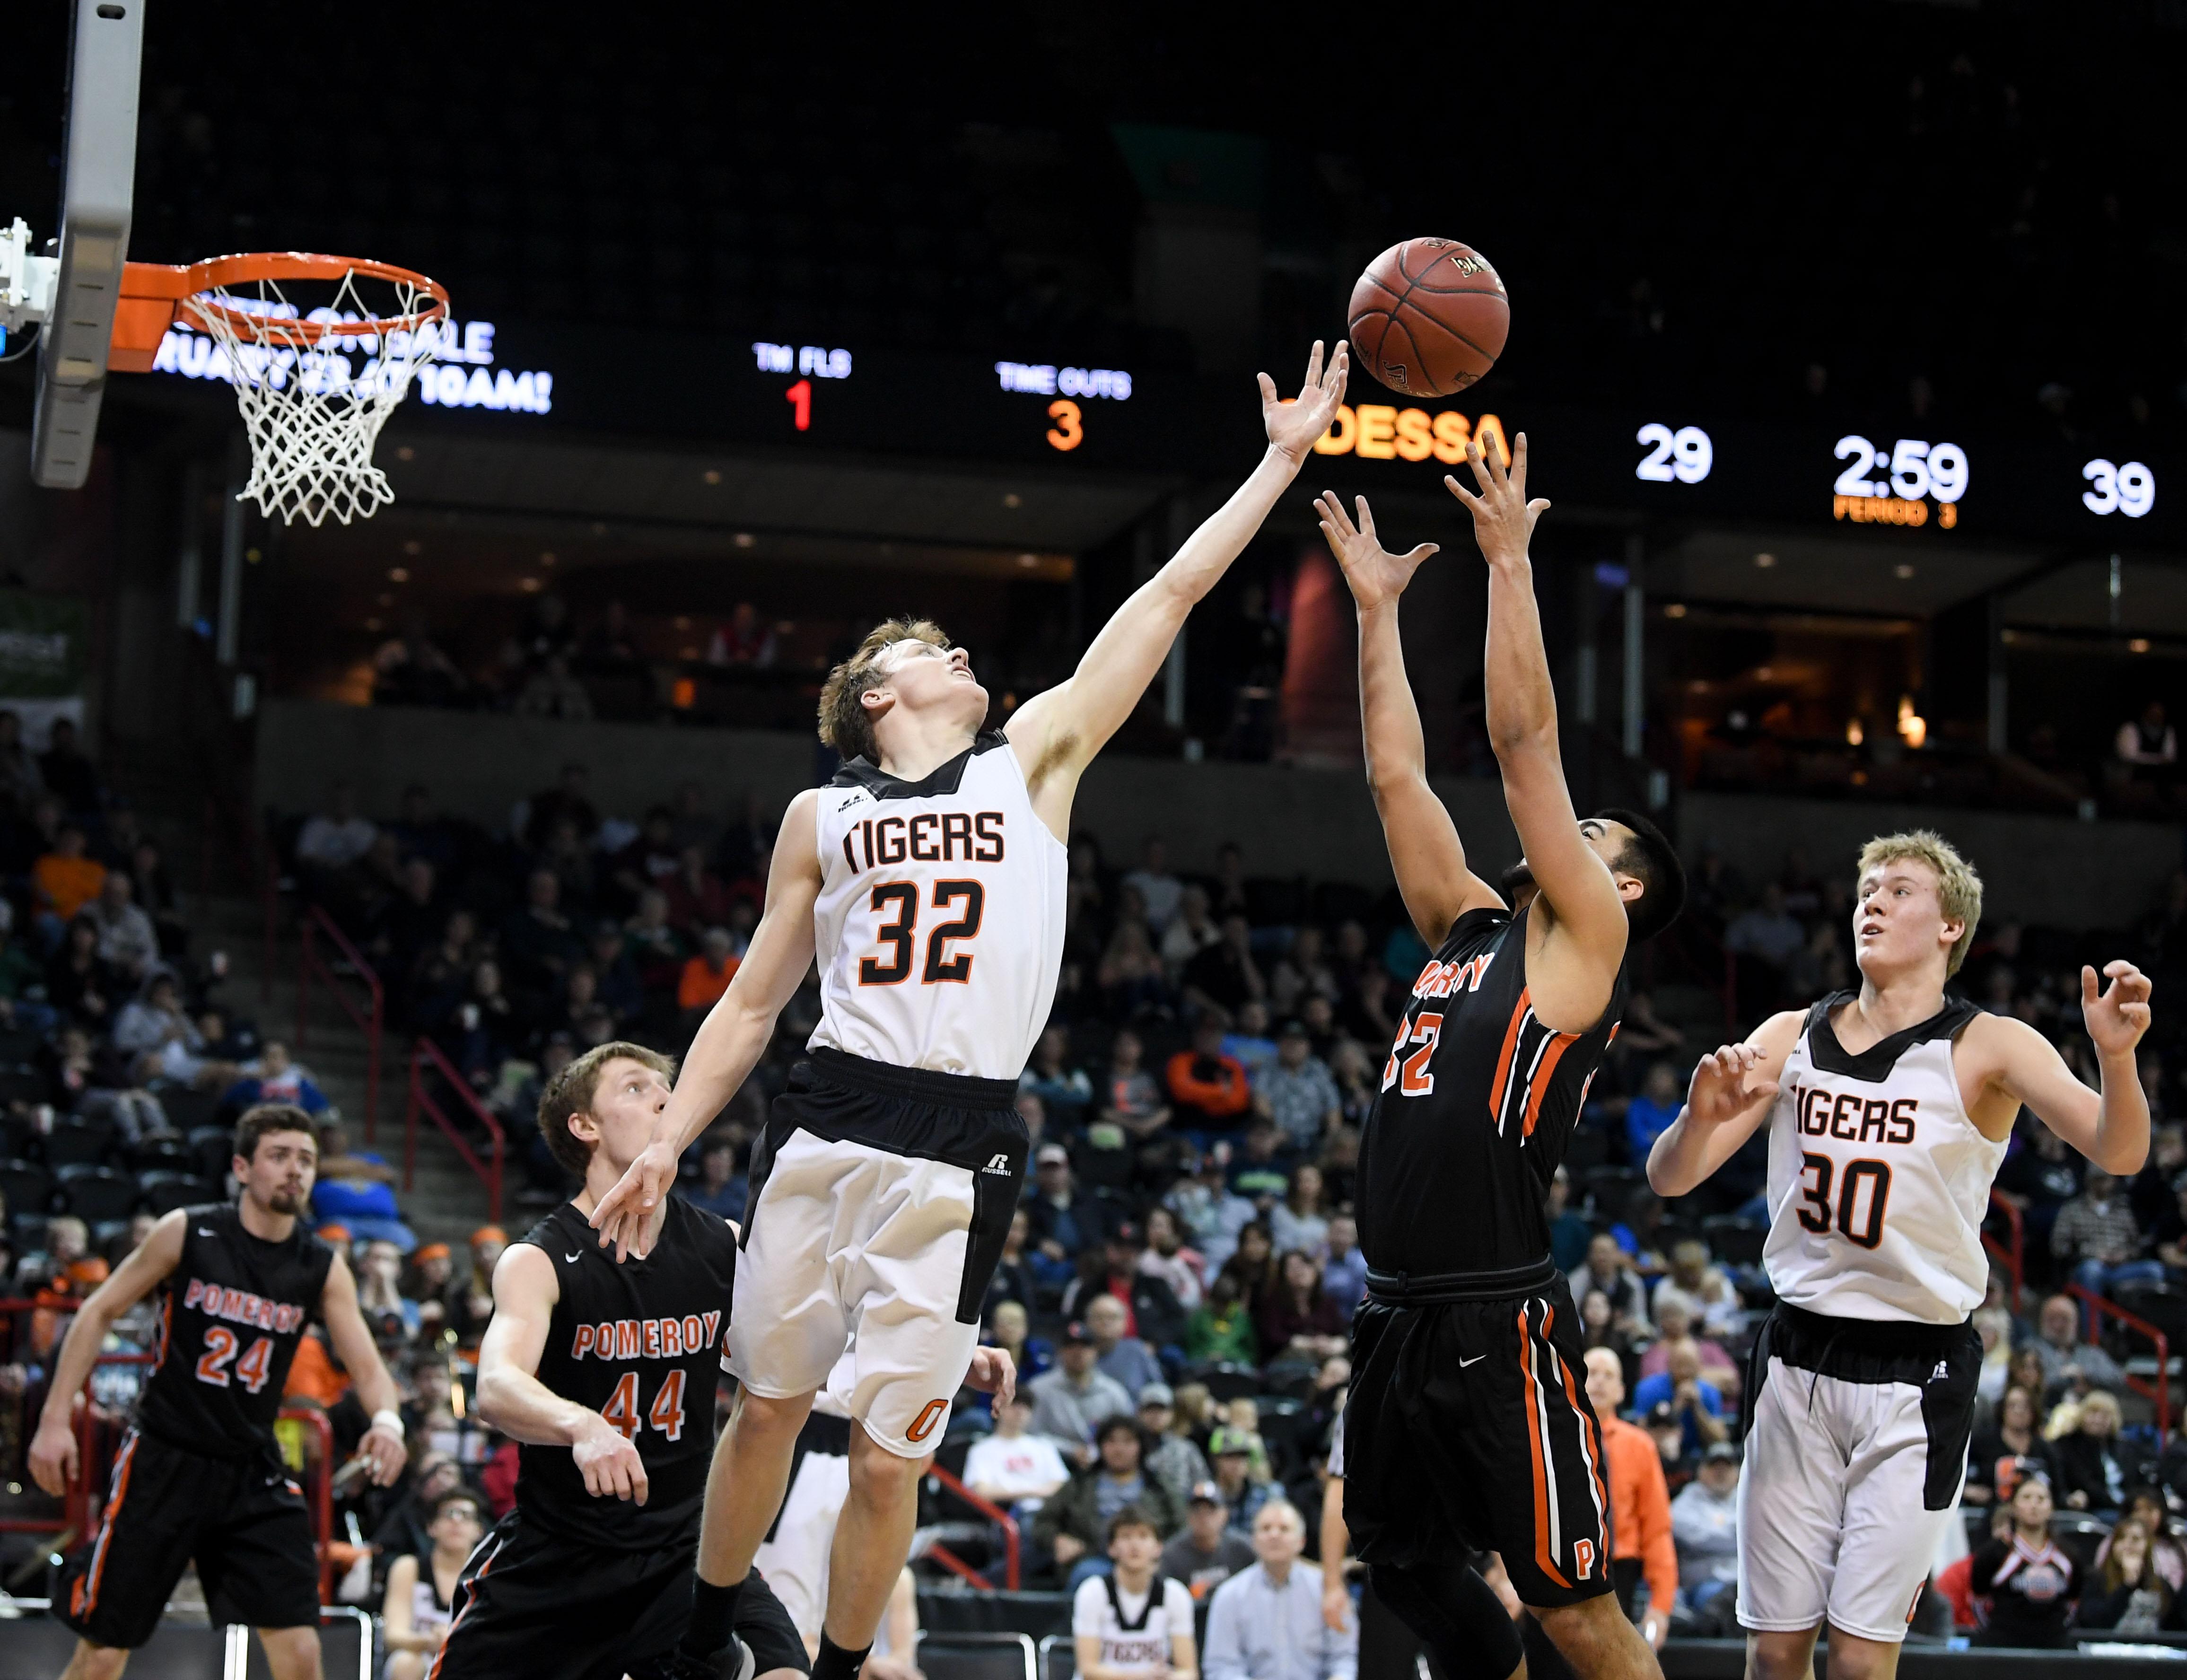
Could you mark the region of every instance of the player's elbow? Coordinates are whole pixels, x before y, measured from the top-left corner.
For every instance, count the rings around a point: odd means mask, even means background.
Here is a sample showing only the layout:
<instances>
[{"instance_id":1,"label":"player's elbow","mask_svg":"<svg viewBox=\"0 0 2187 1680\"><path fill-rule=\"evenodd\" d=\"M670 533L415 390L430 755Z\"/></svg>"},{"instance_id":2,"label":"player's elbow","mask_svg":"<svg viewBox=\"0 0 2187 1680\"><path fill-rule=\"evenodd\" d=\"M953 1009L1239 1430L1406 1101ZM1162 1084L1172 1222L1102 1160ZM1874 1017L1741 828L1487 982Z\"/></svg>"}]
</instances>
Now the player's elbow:
<instances>
[{"instance_id":1,"label":"player's elbow","mask_svg":"<svg viewBox=\"0 0 2187 1680\"><path fill-rule=\"evenodd\" d=\"M1525 721L1490 726L1491 747L1500 763L1523 762L1543 757L1555 761L1559 752L1558 733L1554 719L1542 722Z\"/></svg>"},{"instance_id":2,"label":"player's elbow","mask_svg":"<svg viewBox=\"0 0 2187 1680\"><path fill-rule=\"evenodd\" d=\"M2130 1178L2139 1174L2145 1164L2149 1151L2149 1140L2145 1135L2136 1139L2114 1141L2102 1145L2092 1158L2096 1165L2114 1177Z\"/></svg>"},{"instance_id":3,"label":"player's elbow","mask_svg":"<svg viewBox=\"0 0 2187 1680\"><path fill-rule=\"evenodd\" d=\"M490 1427L508 1434L509 1386L505 1371L498 1365L482 1365L477 1377L475 1396L475 1405L481 1421Z\"/></svg>"}]
</instances>

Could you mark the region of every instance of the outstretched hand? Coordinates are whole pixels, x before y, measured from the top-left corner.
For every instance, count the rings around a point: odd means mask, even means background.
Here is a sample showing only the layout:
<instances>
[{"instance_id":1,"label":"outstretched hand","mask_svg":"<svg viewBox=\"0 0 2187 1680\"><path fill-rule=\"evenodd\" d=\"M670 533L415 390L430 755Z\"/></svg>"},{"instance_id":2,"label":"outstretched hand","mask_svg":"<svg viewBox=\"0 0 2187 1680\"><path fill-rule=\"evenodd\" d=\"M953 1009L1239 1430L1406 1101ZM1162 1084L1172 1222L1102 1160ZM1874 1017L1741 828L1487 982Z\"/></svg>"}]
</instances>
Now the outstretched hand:
<instances>
[{"instance_id":1,"label":"outstretched hand","mask_svg":"<svg viewBox=\"0 0 2187 1680\"><path fill-rule=\"evenodd\" d=\"M1763 1098L1774 1096L1779 1087L1777 1081L1751 1076L1764 1056L1760 1048L1749 1042L1724 1046L1697 1062L1691 1081L1686 1107L1687 1119L1706 1127L1730 1121Z\"/></svg>"},{"instance_id":2,"label":"outstretched hand","mask_svg":"<svg viewBox=\"0 0 2187 1680\"><path fill-rule=\"evenodd\" d=\"M1436 543L1422 543L1402 556L1391 554L1380 544L1369 504L1363 496L1357 498L1358 520L1356 527L1335 494L1324 492L1314 500L1321 526L1361 611L1371 610L1400 597L1420 563L1440 550Z\"/></svg>"},{"instance_id":3,"label":"outstretched hand","mask_svg":"<svg viewBox=\"0 0 2187 1680\"><path fill-rule=\"evenodd\" d=\"M1527 439L1523 430L1516 435L1508 468L1496 457L1485 454L1477 438L1468 442L1466 458L1481 492L1477 496L1464 489L1454 476L1446 475L1444 484L1472 514L1476 538L1485 559L1492 565L1523 561L1535 523L1551 504L1546 498L1526 498Z\"/></svg>"},{"instance_id":4,"label":"outstretched hand","mask_svg":"<svg viewBox=\"0 0 2187 1680\"><path fill-rule=\"evenodd\" d=\"M2082 1003L2085 1027L2098 1051L2112 1054L2131 1052L2150 1025L2152 983L2135 965L2121 958L2105 964L2102 973L2112 983L2100 992L2098 976L2094 968L2084 964L2082 970Z\"/></svg>"},{"instance_id":5,"label":"outstretched hand","mask_svg":"<svg viewBox=\"0 0 2187 1680\"><path fill-rule=\"evenodd\" d=\"M1268 437L1271 445L1299 465L1334 421L1346 387L1349 364L1347 344L1339 340L1324 370L1323 341L1314 341L1300 396L1293 401L1280 400L1275 383L1265 372L1257 375Z\"/></svg>"}]
</instances>

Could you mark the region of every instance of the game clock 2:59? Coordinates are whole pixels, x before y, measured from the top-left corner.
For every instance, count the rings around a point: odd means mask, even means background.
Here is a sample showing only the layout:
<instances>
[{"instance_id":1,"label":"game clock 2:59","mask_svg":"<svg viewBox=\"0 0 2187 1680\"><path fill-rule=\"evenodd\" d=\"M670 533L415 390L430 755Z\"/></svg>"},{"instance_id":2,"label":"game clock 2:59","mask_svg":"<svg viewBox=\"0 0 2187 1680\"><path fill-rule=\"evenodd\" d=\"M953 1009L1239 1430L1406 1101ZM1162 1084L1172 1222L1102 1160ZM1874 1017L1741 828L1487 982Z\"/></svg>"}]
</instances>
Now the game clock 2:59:
<instances>
[{"instance_id":1,"label":"game clock 2:59","mask_svg":"<svg viewBox=\"0 0 2187 1680\"><path fill-rule=\"evenodd\" d=\"M1952 442L1899 438L1886 452L1864 435L1847 434L1838 440L1833 451L1837 460L1847 463L1834 483L1833 517L1854 522L1917 526L1929 523L1933 501L1937 524L1948 530L1958 524L1957 504L1966 491L1971 469L1966 452ZM1887 476L1871 480L1867 474L1878 467L1887 468Z\"/></svg>"}]
</instances>

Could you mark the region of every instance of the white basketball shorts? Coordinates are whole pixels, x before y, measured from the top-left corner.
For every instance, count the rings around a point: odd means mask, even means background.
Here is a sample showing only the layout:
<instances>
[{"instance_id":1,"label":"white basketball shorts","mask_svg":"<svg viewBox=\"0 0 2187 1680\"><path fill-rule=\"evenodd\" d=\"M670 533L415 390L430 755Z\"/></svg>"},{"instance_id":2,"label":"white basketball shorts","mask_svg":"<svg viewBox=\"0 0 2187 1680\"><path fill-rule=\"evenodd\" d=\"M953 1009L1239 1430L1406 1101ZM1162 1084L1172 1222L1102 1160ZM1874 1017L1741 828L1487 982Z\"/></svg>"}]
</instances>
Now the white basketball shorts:
<instances>
[{"instance_id":1,"label":"white basketball shorts","mask_svg":"<svg viewBox=\"0 0 2187 1680\"><path fill-rule=\"evenodd\" d=\"M980 1336L980 1308L1006 1240L1025 1171L1028 1138L1013 1104L1015 1084L890 1066L821 1048L796 1067L753 1153L748 1208L728 1339L729 1369L753 1393L779 1399L819 1391L842 1360L839 1398L878 1444L903 1458L923 1458L940 1443Z\"/></svg>"},{"instance_id":2,"label":"white basketball shorts","mask_svg":"<svg viewBox=\"0 0 2187 1680\"><path fill-rule=\"evenodd\" d=\"M1945 1524L1954 1520L1965 1471L1981 1361L1980 1340L1971 1327L1828 1318L1780 1302L1762 1329L1750 1364L1749 1428L1739 1495L1739 1621L1750 1630L1792 1632L1827 1625L1878 1642L1903 1642Z\"/></svg>"}]
</instances>

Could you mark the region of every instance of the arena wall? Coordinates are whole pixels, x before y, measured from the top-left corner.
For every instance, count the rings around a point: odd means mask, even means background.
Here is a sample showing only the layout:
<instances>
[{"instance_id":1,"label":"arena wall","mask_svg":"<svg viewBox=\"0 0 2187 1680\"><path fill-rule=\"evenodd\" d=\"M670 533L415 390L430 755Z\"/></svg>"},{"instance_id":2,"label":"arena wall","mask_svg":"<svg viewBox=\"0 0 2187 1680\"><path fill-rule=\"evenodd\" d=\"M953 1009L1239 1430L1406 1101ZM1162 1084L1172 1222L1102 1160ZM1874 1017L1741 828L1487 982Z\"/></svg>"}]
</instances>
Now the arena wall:
<instances>
[{"instance_id":1,"label":"arena wall","mask_svg":"<svg viewBox=\"0 0 2187 1680\"><path fill-rule=\"evenodd\" d=\"M407 783L424 783L437 806L499 829L516 802L548 784L564 761L585 763L600 808L633 817L689 777L700 779L711 810L728 812L750 792L770 817L824 773L824 755L812 737L783 732L695 730L268 700L259 716L256 773L259 801L288 812L321 808L335 780L351 780L367 813L391 813ZM1815 868L1848 868L1860 844L1875 833L1926 824L1942 828L1984 872L1993 914L2071 928L2126 926L2147 911L2181 860L2181 834L2171 825L1728 795L1689 794L1681 800L1676 827L1689 859L1712 840L1755 882L1776 874L1788 845L1803 845ZM1312 876L1386 886L1390 868L1369 795L1358 772L1111 756L1097 761L1080 789L1075 820L1100 837L1112 862L1131 859L1145 834L1161 833L1177 868L1207 869L1223 840L1239 840L1252 874ZM1493 780L1450 778L1436 784L1459 820L1472 867L1492 879L1519 855L1499 787Z\"/></svg>"}]
</instances>

